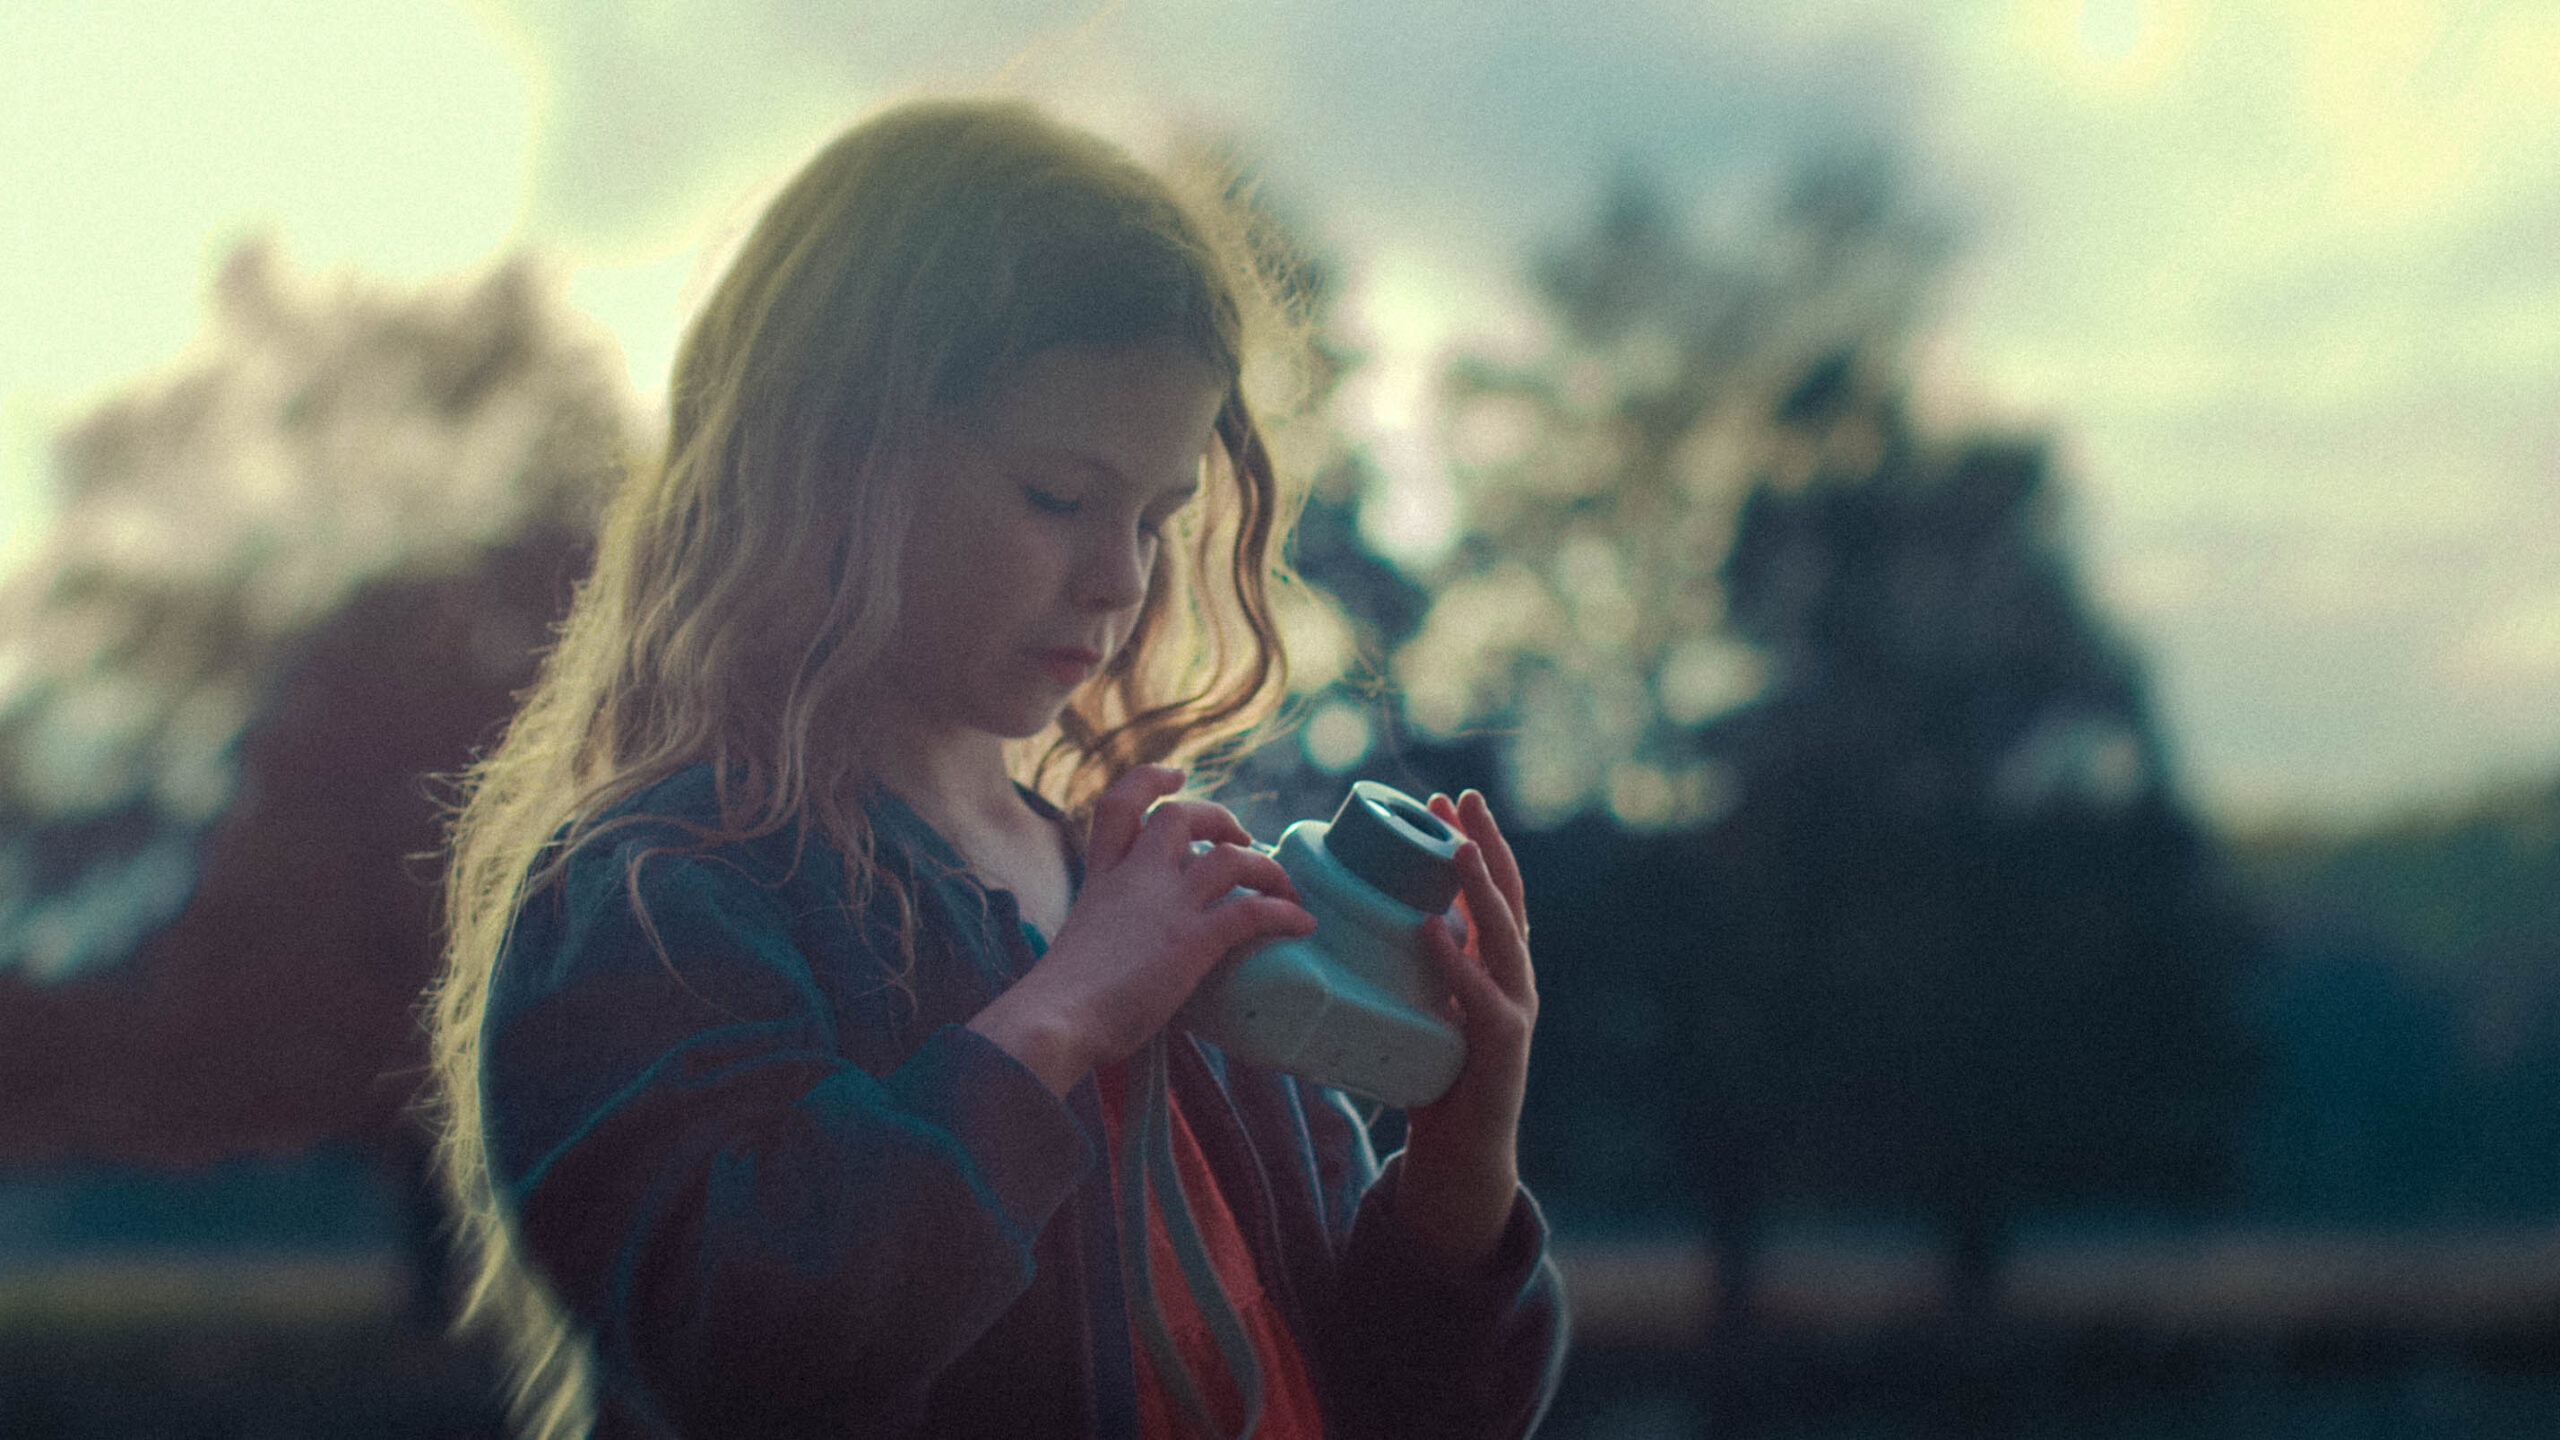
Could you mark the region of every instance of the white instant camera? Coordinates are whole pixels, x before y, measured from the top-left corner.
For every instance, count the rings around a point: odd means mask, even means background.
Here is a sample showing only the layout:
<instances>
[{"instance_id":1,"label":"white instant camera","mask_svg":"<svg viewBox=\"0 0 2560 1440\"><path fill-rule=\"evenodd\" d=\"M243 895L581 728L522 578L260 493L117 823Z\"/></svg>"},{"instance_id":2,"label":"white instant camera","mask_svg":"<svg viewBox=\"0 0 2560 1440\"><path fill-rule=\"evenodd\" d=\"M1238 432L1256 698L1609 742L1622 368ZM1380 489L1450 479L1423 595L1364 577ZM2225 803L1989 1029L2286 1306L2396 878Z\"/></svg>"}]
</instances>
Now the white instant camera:
<instances>
[{"instance_id":1,"label":"white instant camera","mask_svg":"<svg viewBox=\"0 0 2560 1440\"><path fill-rule=\"evenodd\" d=\"M1453 934L1463 937L1462 923L1451 907L1460 887L1456 858L1463 838L1421 804L1387 785L1360 780L1330 822L1307 820L1290 825L1271 849L1318 923L1312 936L1266 941L1223 957L1177 1014L1175 1022L1238 1058L1402 1108L1426 1104L1446 1091L1462 1067L1466 1046L1449 1013L1445 986L1422 947L1419 927L1428 915L1448 913Z\"/></svg>"}]
</instances>

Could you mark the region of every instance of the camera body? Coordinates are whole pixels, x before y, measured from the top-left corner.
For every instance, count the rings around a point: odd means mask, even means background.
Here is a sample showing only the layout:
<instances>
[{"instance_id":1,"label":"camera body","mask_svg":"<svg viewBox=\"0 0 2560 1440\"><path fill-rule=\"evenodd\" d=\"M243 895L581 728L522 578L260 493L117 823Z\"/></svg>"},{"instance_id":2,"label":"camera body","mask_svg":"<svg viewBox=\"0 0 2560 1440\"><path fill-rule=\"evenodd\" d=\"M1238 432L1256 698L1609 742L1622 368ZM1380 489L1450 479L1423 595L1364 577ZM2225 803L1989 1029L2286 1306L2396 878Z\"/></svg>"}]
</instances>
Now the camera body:
<instances>
[{"instance_id":1,"label":"camera body","mask_svg":"<svg viewBox=\"0 0 2560 1440\"><path fill-rule=\"evenodd\" d=\"M1313 935L1260 942L1223 957L1177 1013L1175 1022L1238 1058L1403 1108L1426 1104L1446 1091L1463 1065L1466 1045L1449 1012L1445 985L1422 947L1420 928L1427 915L1446 913L1454 934L1463 935L1462 922L1451 908L1459 887L1456 856L1463 838L1416 801L1381 783L1357 781L1332 821L1297 821L1271 849L1318 925Z\"/></svg>"}]
</instances>

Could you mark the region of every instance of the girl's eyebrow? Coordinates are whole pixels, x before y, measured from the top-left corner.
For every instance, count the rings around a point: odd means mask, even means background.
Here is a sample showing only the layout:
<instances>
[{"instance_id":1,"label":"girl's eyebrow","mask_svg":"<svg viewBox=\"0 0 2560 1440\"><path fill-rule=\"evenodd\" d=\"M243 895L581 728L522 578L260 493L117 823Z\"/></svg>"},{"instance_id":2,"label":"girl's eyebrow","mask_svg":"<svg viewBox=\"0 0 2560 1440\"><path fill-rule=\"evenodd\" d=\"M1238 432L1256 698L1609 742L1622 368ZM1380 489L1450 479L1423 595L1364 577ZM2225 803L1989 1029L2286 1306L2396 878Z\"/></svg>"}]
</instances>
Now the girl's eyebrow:
<instances>
[{"instance_id":1,"label":"girl's eyebrow","mask_svg":"<svg viewBox=\"0 0 2560 1440\"><path fill-rule=\"evenodd\" d=\"M1016 451L1018 458L1035 463L1059 463L1087 471L1123 488L1135 488L1118 466L1092 453L1060 447L1036 446ZM1198 495L1200 486L1196 475L1187 475L1180 483L1164 487L1159 498L1185 504Z\"/></svg>"}]
</instances>

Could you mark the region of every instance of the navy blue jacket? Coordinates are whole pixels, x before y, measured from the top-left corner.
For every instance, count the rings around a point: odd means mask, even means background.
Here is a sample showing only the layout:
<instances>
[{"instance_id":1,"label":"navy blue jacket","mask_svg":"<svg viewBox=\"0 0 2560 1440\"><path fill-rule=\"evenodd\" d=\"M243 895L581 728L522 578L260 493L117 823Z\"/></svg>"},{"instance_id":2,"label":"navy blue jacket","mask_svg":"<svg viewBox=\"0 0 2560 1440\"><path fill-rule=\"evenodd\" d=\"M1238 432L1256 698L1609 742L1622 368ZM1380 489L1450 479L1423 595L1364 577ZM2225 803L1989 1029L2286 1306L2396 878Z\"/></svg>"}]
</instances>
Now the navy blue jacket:
<instances>
[{"instance_id":1,"label":"navy blue jacket","mask_svg":"<svg viewBox=\"0 0 2560 1440\"><path fill-rule=\"evenodd\" d=\"M526 901L495 976L484 1031L484 1111L496 1179L529 1253L595 1343L602 1435L1056 1436L1135 1437L1135 1378L1097 1087L1088 1075L1062 1101L1007 1052L963 1025L1036 956L1009 893L980 887L947 842L885 791L870 806L877 856L916 896L911 994L892 983L897 917L883 900L857 916L845 906L842 858L813 828L705 850L680 823L716 818L708 767L697 766L636 797L625 812L659 818L610 830L580 848L560 879ZM1446 1275L1393 1218L1394 1159L1381 1171L1360 1118L1342 1094L1237 1062L1185 1034L1173 1047L1172 1084L1273 1297L1307 1358L1332 1435L1509 1437L1533 1430L1562 1366L1566 1314L1537 1207L1522 1193L1491 1265L1475 1276Z\"/></svg>"}]
</instances>

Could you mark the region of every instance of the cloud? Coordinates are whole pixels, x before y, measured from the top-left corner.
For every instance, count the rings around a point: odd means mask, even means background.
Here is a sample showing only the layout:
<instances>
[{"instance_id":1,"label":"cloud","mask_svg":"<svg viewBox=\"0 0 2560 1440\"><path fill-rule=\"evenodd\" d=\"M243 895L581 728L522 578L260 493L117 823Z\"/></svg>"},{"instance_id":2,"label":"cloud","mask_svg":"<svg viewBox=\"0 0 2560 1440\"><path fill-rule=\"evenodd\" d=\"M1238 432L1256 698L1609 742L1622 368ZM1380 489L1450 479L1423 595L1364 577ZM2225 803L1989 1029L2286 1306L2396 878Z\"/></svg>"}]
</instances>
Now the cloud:
<instances>
[{"instance_id":1,"label":"cloud","mask_svg":"<svg viewBox=\"0 0 2560 1440\"><path fill-rule=\"evenodd\" d=\"M1973 247L1935 356L1963 377L1967 400L2068 434L2095 579L2154 660L2194 777L2222 809L2354 814L2461 785L2462 776L2547 770L2560 759L2547 727L2560 687L2533 639L2560 590L2554 459L2560 447L2560 83L2560 10L2439 0L2363 8L2345 25L2333 7L2282 0L2210 7L2168 0L2018 6L1948 45L1949 80L1925 116L1932 152L1983 184ZM2139 63L2111 64L2078 23L2102 11L2141 33Z\"/></svg>"},{"instance_id":2,"label":"cloud","mask_svg":"<svg viewBox=\"0 0 2560 1440\"><path fill-rule=\"evenodd\" d=\"M2316 0L1976 0L1921 10L1884 0L1769 6L1670 0L1311 0L1285 8L1166 0L988 0L963 6L800 0L464 0L462 9L306 0L280 8L105 0L87 10L0 6L0 111L19 132L80 139L7 150L31 241L0 279L0 315L19 337L0 383L0 460L33 453L32 366L91 385L163 357L192 326L204 236L250 215L278 221L296 253L393 273L460 266L504 241L562 251L579 295L622 333L644 384L661 374L700 247L829 131L889 98L922 90L1015 90L1147 150L1176 126L1232 134L1264 153L1275 187L1341 254L1380 358L1382 416L1416 414L1435 358L1458 337L1521 332L1521 262L1584 215L1608 165L1632 160L1698 197L1744 193L1805 152L1882 142L1914 157L1914 180L1959 219L1970 243L1929 356L1937 413L2052 426L2072 457L2093 576L2158 668L2201 785L2230 803L2374 804L2535 743L2497 695L2552 696L2535 638L2557 567L2544 511L2560 473L2560 246L2560 8L2433 0L2366 8L2349 25Z\"/></svg>"},{"instance_id":3,"label":"cloud","mask_svg":"<svg viewBox=\"0 0 2560 1440\"><path fill-rule=\"evenodd\" d=\"M926 89L1014 89L1046 98L1086 121L1123 134L1181 120L1242 133L1337 210L1390 211L1465 244L1489 232L1519 241L1522 219L1564 225L1589 199L1580 178L1622 154L1692 175L1853 133L1869 140L1899 129L1914 103L1918 71L1882 21L1816 26L1738 5L1701 7L1650 0L1518 0L1500 6L1433 0L1388 5L1325 0L1279 9L1172 0L999 0L962 7L856 4L846 0L659 0L479 0L515 36L541 77L543 100L536 210L564 232L606 241L683 220L722 182L787 163L817 135L886 97Z\"/></svg>"},{"instance_id":4,"label":"cloud","mask_svg":"<svg viewBox=\"0 0 2560 1440\"><path fill-rule=\"evenodd\" d=\"M252 231L275 231L301 262L408 280L475 266L505 243L518 216L531 116L523 78L500 46L458 9L403 0L282 0L246 6L210 0L83 0L82 4L0 3L0 335L0 559L22 556L48 507L42 479L47 436L107 384L169 361L201 323L205 280L232 243Z\"/></svg>"}]
</instances>

